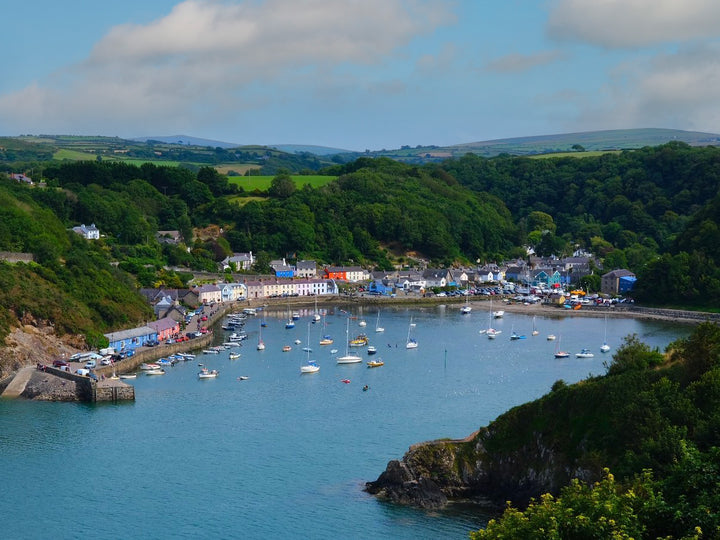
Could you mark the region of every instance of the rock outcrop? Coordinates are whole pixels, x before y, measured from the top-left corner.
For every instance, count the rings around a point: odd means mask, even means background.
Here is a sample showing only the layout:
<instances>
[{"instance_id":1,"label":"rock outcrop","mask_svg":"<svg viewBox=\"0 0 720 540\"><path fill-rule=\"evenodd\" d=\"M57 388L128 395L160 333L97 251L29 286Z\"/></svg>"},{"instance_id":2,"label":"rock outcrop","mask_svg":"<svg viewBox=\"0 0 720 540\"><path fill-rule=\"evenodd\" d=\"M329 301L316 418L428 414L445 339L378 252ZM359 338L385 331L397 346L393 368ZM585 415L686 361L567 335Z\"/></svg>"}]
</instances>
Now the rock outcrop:
<instances>
[{"instance_id":1,"label":"rock outcrop","mask_svg":"<svg viewBox=\"0 0 720 540\"><path fill-rule=\"evenodd\" d=\"M505 432L498 437L491 425L462 440L443 440L426 442L412 446L401 460L390 461L386 469L375 481L366 483L366 491L393 502L431 509L440 508L450 501L471 501L490 508L500 508L509 500L521 505L545 492L555 493L573 477L591 480L596 479L601 472L583 467L575 460L568 460L564 454L545 444L541 433L522 441L508 441Z\"/></svg>"}]
</instances>

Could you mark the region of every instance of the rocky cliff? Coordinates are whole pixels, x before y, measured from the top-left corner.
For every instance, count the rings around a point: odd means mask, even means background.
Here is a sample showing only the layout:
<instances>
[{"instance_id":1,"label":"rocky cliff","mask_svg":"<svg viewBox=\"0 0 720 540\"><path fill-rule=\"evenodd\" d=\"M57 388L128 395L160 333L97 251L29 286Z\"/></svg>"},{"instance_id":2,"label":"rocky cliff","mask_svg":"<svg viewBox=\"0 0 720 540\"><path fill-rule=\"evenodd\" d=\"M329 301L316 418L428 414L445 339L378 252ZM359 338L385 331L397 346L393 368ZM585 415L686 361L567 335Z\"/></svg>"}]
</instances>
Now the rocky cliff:
<instances>
[{"instance_id":1,"label":"rocky cliff","mask_svg":"<svg viewBox=\"0 0 720 540\"><path fill-rule=\"evenodd\" d=\"M413 445L401 460L392 460L376 481L366 483L366 491L393 502L433 509L441 507L450 501L472 501L487 507L501 507L509 500L521 505L545 492L557 493L572 477L592 481L601 477L601 466L592 462L583 451L568 452L568 447L578 449L574 444L560 445L544 432L531 427L542 413L536 402L513 409L488 426L462 440L439 440Z\"/></svg>"}]
</instances>

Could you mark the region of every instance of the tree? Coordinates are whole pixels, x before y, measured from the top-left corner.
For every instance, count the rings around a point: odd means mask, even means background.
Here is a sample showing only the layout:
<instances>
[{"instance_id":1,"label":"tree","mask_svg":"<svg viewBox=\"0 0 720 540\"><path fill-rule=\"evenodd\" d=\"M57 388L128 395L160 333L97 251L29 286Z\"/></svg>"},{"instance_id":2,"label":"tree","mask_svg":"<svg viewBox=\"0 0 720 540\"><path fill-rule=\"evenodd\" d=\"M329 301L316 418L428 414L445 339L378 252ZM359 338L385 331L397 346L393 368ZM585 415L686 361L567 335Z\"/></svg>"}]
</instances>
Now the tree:
<instances>
[{"instance_id":1,"label":"tree","mask_svg":"<svg viewBox=\"0 0 720 540\"><path fill-rule=\"evenodd\" d=\"M289 173L285 171L275 176L271 182L271 186L268 190L269 195L282 199L285 199L291 196L296 190L295 184Z\"/></svg>"}]
</instances>

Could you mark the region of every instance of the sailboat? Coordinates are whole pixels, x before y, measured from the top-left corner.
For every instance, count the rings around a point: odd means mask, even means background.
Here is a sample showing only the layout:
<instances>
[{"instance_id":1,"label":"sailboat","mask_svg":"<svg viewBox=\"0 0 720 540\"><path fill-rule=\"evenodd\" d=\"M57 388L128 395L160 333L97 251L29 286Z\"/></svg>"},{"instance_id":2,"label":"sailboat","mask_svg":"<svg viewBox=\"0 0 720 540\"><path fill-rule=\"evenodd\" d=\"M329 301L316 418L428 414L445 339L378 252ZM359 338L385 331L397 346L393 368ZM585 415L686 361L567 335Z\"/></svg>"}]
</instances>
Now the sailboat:
<instances>
[{"instance_id":1,"label":"sailboat","mask_svg":"<svg viewBox=\"0 0 720 540\"><path fill-rule=\"evenodd\" d=\"M466 301L464 306L460 310L462 314L468 314L472 311L472 307L469 304L469 294L470 293L466 292Z\"/></svg>"},{"instance_id":2,"label":"sailboat","mask_svg":"<svg viewBox=\"0 0 720 540\"><path fill-rule=\"evenodd\" d=\"M607 343L606 338L607 340L607 316L605 316L605 321L604 340L603 344L600 348L600 352L605 353L609 352L611 348L610 347Z\"/></svg>"},{"instance_id":3,"label":"sailboat","mask_svg":"<svg viewBox=\"0 0 720 540\"><path fill-rule=\"evenodd\" d=\"M492 311L492 298L490 302L489 321L487 330L480 330L480 333L485 333L489 339L494 339L503 332L501 330L497 330L492 327L492 321L495 312Z\"/></svg>"},{"instance_id":4,"label":"sailboat","mask_svg":"<svg viewBox=\"0 0 720 540\"><path fill-rule=\"evenodd\" d=\"M258 351L261 351L265 349L265 345L262 339L262 322L259 327L259 334L257 347L256 347Z\"/></svg>"},{"instance_id":5,"label":"sailboat","mask_svg":"<svg viewBox=\"0 0 720 540\"><path fill-rule=\"evenodd\" d=\"M412 315L411 317L408 332L407 340L406 345L406 349L414 349L418 347L418 342L413 338L411 338L411 334L412 330L416 325L412 321Z\"/></svg>"},{"instance_id":6,"label":"sailboat","mask_svg":"<svg viewBox=\"0 0 720 540\"><path fill-rule=\"evenodd\" d=\"M301 374L308 373L314 373L318 372L320 368L318 364L311 360L310 359L310 349L309 345L310 335L310 325L308 322L307 341L307 347L305 347L306 353L306 364L301 366L300 370Z\"/></svg>"},{"instance_id":7,"label":"sailboat","mask_svg":"<svg viewBox=\"0 0 720 540\"><path fill-rule=\"evenodd\" d=\"M539 332L536 327L536 318L537 317L533 316L533 325L532 336L536 336L539 335Z\"/></svg>"},{"instance_id":8,"label":"sailboat","mask_svg":"<svg viewBox=\"0 0 720 540\"><path fill-rule=\"evenodd\" d=\"M326 333L327 331L327 324L325 320L325 317L323 315L323 336L319 343L322 347L324 345L329 345L333 344L334 341L332 337Z\"/></svg>"},{"instance_id":9,"label":"sailboat","mask_svg":"<svg viewBox=\"0 0 720 540\"><path fill-rule=\"evenodd\" d=\"M378 333L384 332L385 329L384 328L379 326L380 309L378 311L376 323L375 332Z\"/></svg>"},{"instance_id":10,"label":"sailboat","mask_svg":"<svg viewBox=\"0 0 720 540\"><path fill-rule=\"evenodd\" d=\"M346 328L346 338L345 342L346 346L345 356L337 357L336 360L338 364L346 364L357 363L362 362L362 358L359 356L353 354L351 355L348 350L349 344L349 319L348 317Z\"/></svg>"},{"instance_id":11,"label":"sailboat","mask_svg":"<svg viewBox=\"0 0 720 540\"><path fill-rule=\"evenodd\" d=\"M317 295L315 298L315 310L312 321L314 323L316 323L321 320L321 317L319 313L318 314L317 299Z\"/></svg>"},{"instance_id":12,"label":"sailboat","mask_svg":"<svg viewBox=\"0 0 720 540\"><path fill-rule=\"evenodd\" d=\"M290 307L288 302L288 319L285 325L286 330L287 329L291 329L295 327L294 317L293 316L290 312Z\"/></svg>"},{"instance_id":13,"label":"sailboat","mask_svg":"<svg viewBox=\"0 0 720 540\"><path fill-rule=\"evenodd\" d=\"M567 358L569 357L569 353L565 351L560 350L560 342L561 340L562 339L558 338L554 355L555 358Z\"/></svg>"}]
</instances>

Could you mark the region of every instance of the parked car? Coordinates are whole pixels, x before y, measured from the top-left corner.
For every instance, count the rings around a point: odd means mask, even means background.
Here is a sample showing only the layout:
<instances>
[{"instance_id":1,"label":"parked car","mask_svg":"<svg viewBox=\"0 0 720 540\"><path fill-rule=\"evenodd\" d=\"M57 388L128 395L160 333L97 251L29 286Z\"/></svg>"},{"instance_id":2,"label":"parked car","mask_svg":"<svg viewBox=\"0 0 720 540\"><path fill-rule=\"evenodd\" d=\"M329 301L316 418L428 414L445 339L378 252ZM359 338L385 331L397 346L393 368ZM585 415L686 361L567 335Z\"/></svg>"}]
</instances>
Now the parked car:
<instances>
[{"instance_id":1,"label":"parked car","mask_svg":"<svg viewBox=\"0 0 720 540\"><path fill-rule=\"evenodd\" d=\"M55 359L52 364L53 366L58 368L68 366L68 364L66 361L59 359Z\"/></svg>"},{"instance_id":2,"label":"parked car","mask_svg":"<svg viewBox=\"0 0 720 540\"><path fill-rule=\"evenodd\" d=\"M89 370L91 369L95 369L97 365L96 360L92 359L90 360L89 360L85 363L84 368Z\"/></svg>"},{"instance_id":3,"label":"parked car","mask_svg":"<svg viewBox=\"0 0 720 540\"><path fill-rule=\"evenodd\" d=\"M145 343L144 345L148 347L154 347L158 345L160 343L156 340L150 340L146 342Z\"/></svg>"}]
</instances>

